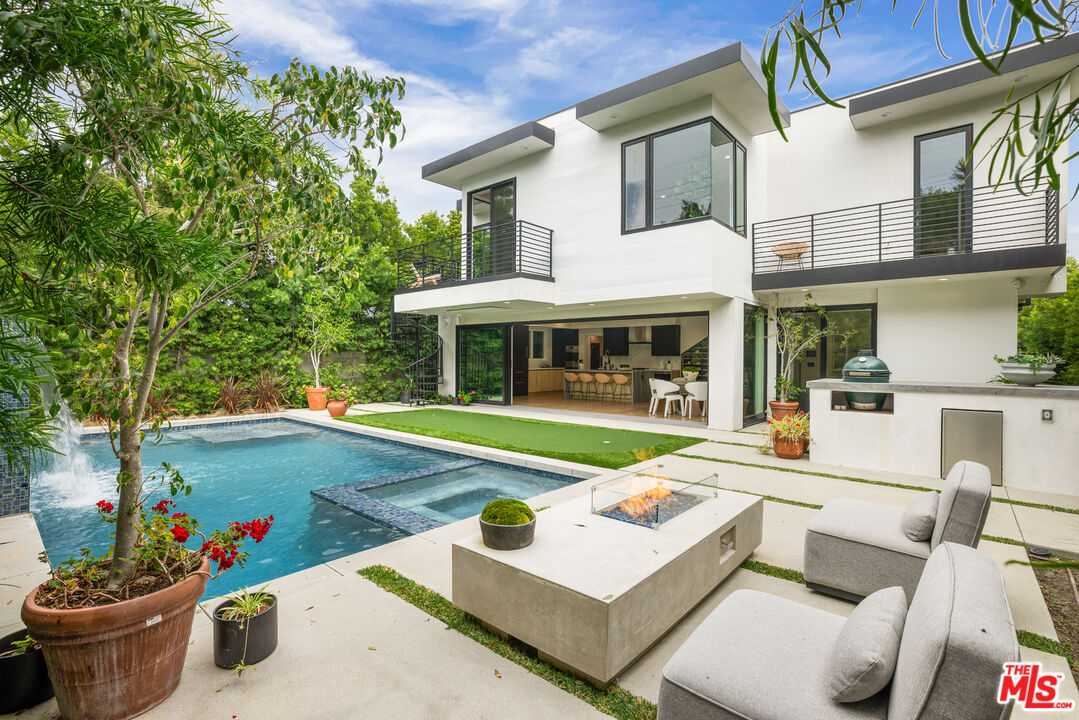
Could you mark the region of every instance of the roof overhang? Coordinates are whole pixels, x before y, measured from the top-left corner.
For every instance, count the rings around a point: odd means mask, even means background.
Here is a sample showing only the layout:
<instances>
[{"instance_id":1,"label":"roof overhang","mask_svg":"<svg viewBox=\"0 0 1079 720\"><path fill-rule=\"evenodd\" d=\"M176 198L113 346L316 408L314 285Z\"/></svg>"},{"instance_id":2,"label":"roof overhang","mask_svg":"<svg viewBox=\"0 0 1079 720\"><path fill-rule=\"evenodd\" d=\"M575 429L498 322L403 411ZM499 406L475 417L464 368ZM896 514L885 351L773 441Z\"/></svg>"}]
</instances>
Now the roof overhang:
<instances>
[{"instance_id":1,"label":"roof overhang","mask_svg":"<svg viewBox=\"0 0 1079 720\"><path fill-rule=\"evenodd\" d=\"M576 105L576 116L581 122L598 131L709 95L715 97L753 136L776 130L768 108L766 82L761 69L742 43L738 42L583 101ZM790 113L780 99L778 107L784 126L789 126Z\"/></svg>"},{"instance_id":2,"label":"roof overhang","mask_svg":"<svg viewBox=\"0 0 1079 720\"><path fill-rule=\"evenodd\" d=\"M995 74L977 60L864 93L849 100L849 117L854 127L860 129L991 96L998 96L1002 101L1014 84L1026 87L1035 87L1063 74L1075 66L1079 50L1079 33L1042 43L1034 42L1011 50L1000 67L1001 75Z\"/></svg>"},{"instance_id":3,"label":"roof overhang","mask_svg":"<svg viewBox=\"0 0 1079 720\"><path fill-rule=\"evenodd\" d=\"M523 124L422 166L422 178L449 187L460 190L467 178L538 152L552 148L555 143L555 130L534 121Z\"/></svg>"}]
</instances>

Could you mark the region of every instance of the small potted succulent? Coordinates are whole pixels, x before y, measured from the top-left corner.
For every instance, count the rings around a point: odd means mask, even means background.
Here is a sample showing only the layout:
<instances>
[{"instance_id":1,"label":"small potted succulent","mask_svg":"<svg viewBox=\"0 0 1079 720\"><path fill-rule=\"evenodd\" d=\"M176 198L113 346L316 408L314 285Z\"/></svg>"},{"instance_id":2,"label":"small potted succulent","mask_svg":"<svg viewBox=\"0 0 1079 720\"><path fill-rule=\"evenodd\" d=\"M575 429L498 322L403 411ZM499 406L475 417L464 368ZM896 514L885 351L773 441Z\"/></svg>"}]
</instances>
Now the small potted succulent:
<instances>
[{"instance_id":1,"label":"small potted succulent","mask_svg":"<svg viewBox=\"0 0 1079 720\"><path fill-rule=\"evenodd\" d=\"M798 411L794 414L769 420L769 428L773 451L777 457L788 459L797 459L801 457L810 438L810 419L808 414L802 411Z\"/></svg>"},{"instance_id":2,"label":"small potted succulent","mask_svg":"<svg viewBox=\"0 0 1079 720\"><path fill-rule=\"evenodd\" d=\"M344 416L349 407L357 403L357 399L353 389L348 385L342 385L336 388L332 388L327 391L327 409L331 417L339 417Z\"/></svg>"},{"instance_id":3,"label":"small potted succulent","mask_svg":"<svg viewBox=\"0 0 1079 720\"><path fill-rule=\"evenodd\" d=\"M1000 376L1011 383L1030 386L1045 382L1053 377L1056 373L1056 366L1064 360L1060 357L1052 354L1043 354L1023 352L1019 352L1004 358L994 355L994 359L1000 366Z\"/></svg>"},{"instance_id":4,"label":"small potted succulent","mask_svg":"<svg viewBox=\"0 0 1079 720\"><path fill-rule=\"evenodd\" d=\"M532 544L535 531L535 514L523 501L512 499L497 499L487 503L480 516L480 523L483 541L487 547L497 550L514 550L523 548Z\"/></svg>"},{"instance_id":5,"label":"small potted succulent","mask_svg":"<svg viewBox=\"0 0 1079 720\"><path fill-rule=\"evenodd\" d=\"M53 690L41 647L24 628L0 638L0 687L5 688L0 694L0 714L13 713L33 706L53 696Z\"/></svg>"},{"instance_id":6,"label":"small potted succulent","mask_svg":"<svg viewBox=\"0 0 1079 720\"><path fill-rule=\"evenodd\" d=\"M214 630L214 661L217 666L241 672L246 668L268 657L276 648L278 640L278 610L277 597L263 589L253 592L245 590L236 596L225 600L215 610L212 617Z\"/></svg>"},{"instance_id":7,"label":"small potted succulent","mask_svg":"<svg viewBox=\"0 0 1079 720\"><path fill-rule=\"evenodd\" d=\"M700 373L699 367L694 365L687 365L682 368L682 374L687 382L695 382Z\"/></svg>"}]
</instances>

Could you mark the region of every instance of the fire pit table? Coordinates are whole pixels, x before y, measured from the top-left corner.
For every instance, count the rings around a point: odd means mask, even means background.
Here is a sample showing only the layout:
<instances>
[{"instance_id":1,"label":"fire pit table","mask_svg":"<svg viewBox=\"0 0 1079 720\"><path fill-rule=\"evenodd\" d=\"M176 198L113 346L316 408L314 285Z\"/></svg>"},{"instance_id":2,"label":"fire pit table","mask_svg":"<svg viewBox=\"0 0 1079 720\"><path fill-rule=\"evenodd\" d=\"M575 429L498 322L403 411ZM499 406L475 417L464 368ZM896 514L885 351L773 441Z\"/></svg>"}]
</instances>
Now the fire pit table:
<instances>
[{"instance_id":1,"label":"fire pit table","mask_svg":"<svg viewBox=\"0 0 1079 720\"><path fill-rule=\"evenodd\" d=\"M731 574L762 541L763 498L718 489L715 475L689 480L672 478L658 464L596 485L591 493L538 512L535 542L527 548L503 553L484 546L479 531L452 546L452 602L493 628L536 648L540 657L604 686L641 655Z\"/></svg>"}]
</instances>

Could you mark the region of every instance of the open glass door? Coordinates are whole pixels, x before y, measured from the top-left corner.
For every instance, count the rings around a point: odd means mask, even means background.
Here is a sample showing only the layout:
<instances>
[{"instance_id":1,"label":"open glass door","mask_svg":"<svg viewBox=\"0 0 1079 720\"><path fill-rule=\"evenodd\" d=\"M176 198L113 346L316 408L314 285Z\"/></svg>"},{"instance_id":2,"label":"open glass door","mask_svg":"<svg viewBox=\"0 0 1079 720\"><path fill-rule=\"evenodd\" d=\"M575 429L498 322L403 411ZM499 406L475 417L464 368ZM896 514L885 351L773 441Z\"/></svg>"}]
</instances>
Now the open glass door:
<instances>
[{"instance_id":1,"label":"open glass door","mask_svg":"<svg viewBox=\"0 0 1079 720\"><path fill-rule=\"evenodd\" d=\"M458 369L458 392L471 394L474 390L476 400L504 404L506 395L506 369L507 360L506 325L475 327L460 327L458 333L457 361Z\"/></svg>"},{"instance_id":2,"label":"open glass door","mask_svg":"<svg viewBox=\"0 0 1079 720\"><path fill-rule=\"evenodd\" d=\"M766 316L764 309L746 305L744 310L743 387L743 416L745 424L764 419L765 413L766 353L765 348L767 331L765 326Z\"/></svg>"},{"instance_id":3,"label":"open glass door","mask_svg":"<svg viewBox=\"0 0 1079 720\"><path fill-rule=\"evenodd\" d=\"M476 278L515 272L516 266L516 228L515 181L511 180L469 193L468 229L470 237L468 247L470 277Z\"/></svg>"}]
</instances>

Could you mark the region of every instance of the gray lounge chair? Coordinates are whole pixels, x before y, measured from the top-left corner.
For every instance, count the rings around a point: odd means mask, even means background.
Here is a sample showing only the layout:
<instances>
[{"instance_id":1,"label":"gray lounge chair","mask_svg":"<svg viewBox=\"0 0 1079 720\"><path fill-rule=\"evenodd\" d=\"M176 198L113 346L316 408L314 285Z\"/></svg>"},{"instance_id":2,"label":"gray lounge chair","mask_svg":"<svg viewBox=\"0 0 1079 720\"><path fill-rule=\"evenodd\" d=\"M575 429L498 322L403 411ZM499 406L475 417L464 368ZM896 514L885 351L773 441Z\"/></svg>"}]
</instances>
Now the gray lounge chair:
<instances>
[{"instance_id":1,"label":"gray lounge chair","mask_svg":"<svg viewBox=\"0 0 1079 720\"><path fill-rule=\"evenodd\" d=\"M972 548L945 542L932 553L905 618L890 684L867 699L843 703L833 700L827 688L837 639L846 619L828 612L756 591L739 590L731 594L696 629L663 669L659 700L658 720L778 720L796 717L817 720L925 720L929 718L999 719L1008 717L1012 707L996 704L996 691L1004 662L1017 662L1020 653L1001 574L990 557Z\"/></svg>"},{"instance_id":2,"label":"gray lounge chair","mask_svg":"<svg viewBox=\"0 0 1079 720\"><path fill-rule=\"evenodd\" d=\"M984 465L970 461L959 461L950 471L940 494L931 535L926 540L914 541L903 531L904 508L850 499L840 499L829 502L814 517L807 528L804 552L804 573L807 587L851 600L858 600L884 587L903 586L909 601L913 596L927 558L943 542L952 542L976 548L987 516L991 500L991 483L989 469Z\"/></svg>"}]
</instances>

